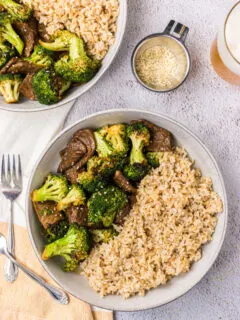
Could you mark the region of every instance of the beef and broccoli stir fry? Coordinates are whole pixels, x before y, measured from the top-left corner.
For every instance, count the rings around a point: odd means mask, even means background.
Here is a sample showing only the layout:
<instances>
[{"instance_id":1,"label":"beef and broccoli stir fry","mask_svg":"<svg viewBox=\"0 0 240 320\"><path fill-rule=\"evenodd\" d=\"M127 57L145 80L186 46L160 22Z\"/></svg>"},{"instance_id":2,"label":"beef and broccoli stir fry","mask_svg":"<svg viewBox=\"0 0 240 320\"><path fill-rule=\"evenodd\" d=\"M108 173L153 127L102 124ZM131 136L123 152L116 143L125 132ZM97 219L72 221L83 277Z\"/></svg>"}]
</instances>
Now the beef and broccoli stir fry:
<instances>
[{"instance_id":1,"label":"beef and broccoli stir fry","mask_svg":"<svg viewBox=\"0 0 240 320\"><path fill-rule=\"evenodd\" d=\"M0 0L0 92L6 103L14 103L18 102L21 95L31 100L37 100L42 104L48 105L56 103L62 99L65 93L72 85L83 84L91 80L100 68L101 62L93 59L87 54L83 40L73 33L66 30L60 30L46 42L42 30L37 21L34 17L31 9L25 5L16 2L12 0Z\"/></svg>"},{"instance_id":2,"label":"beef and broccoli stir fry","mask_svg":"<svg viewBox=\"0 0 240 320\"><path fill-rule=\"evenodd\" d=\"M89 254L93 246L102 243L107 243L110 239L118 234L116 225L122 225L136 200L137 187L142 178L153 168L159 166L163 152L172 150L173 143L171 133L145 120L133 121L129 124L121 123L104 126L95 130L83 129L77 131L67 145L65 149L60 152L61 161L58 167L58 173L49 173L43 185L38 189L33 191L31 196L36 213L44 231L47 244L43 253L42 258L46 260L54 256L61 256L65 258L65 264L63 268L66 271L73 271ZM55 47L60 46L55 42Z\"/></svg>"}]
</instances>

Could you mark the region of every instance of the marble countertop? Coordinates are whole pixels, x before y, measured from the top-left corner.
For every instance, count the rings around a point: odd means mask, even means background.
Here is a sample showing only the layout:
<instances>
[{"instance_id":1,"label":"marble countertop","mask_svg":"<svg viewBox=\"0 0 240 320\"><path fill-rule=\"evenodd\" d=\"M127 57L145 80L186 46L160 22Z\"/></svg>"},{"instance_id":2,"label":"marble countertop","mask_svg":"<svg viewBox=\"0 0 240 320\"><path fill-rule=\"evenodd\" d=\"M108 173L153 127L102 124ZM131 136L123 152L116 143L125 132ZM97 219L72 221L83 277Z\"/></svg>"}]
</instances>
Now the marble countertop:
<instances>
[{"instance_id":1,"label":"marble countertop","mask_svg":"<svg viewBox=\"0 0 240 320\"><path fill-rule=\"evenodd\" d=\"M174 0L129 0L129 19L124 42L116 59L109 70L93 89L81 96L69 115L66 125L70 124L84 116L98 111L115 108L135 108L146 109L167 115L185 125L200 137L212 152L222 169L228 193L229 207L229 223L226 238L219 257L212 268L199 284L184 296L173 302L163 307L142 312L132 313L116 313L116 320L214 320L218 319L227 320L240 320L240 200L239 196L240 184L240 88L230 85L219 78L214 72L211 66L209 50L216 33L220 19L236 1L228 0L203 0L199 1L193 0L184 1ZM150 33L162 31L170 19L174 19L188 26L190 30L187 43L192 59L192 67L190 75L184 85L174 92L162 94L153 93L140 86L134 78L131 71L130 60L131 54L136 43L142 38Z\"/></svg>"}]
</instances>

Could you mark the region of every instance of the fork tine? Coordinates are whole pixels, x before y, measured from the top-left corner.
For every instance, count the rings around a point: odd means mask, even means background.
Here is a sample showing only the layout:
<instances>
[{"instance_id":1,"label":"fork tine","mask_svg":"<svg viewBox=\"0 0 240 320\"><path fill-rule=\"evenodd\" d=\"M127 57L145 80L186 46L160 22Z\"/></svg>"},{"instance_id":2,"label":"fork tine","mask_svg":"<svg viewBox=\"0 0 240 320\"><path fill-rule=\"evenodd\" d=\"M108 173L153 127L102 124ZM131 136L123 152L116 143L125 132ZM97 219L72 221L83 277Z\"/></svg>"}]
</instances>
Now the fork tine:
<instances>
[{"instance_id":1,"label":"fork tine","mask_svg":"<svg viewBox=\"0 0 240 320\"><path fill-rule=\"evenodd\" d=\"M1 180L2 184L5 183L6 183L6 179L5 164L5 159L4 155L2 155L2 159L1 174Z\"/></svg>"},{"instance_id":2,"label":"fork tine","mask_svg":"<svg viewBox=\"0 0 240 320\"><path fill-rule=\"evenodd\" d=\"M11 177L12 179L11 174L11 167L10 156L8 153L7 166L7 178L9 183L11 183Z\"/></svg>"},{"instance_id":3,"label":"fork tine","mask_svg":"<svg viewBox=\"0 0 240 320\"><path fill-rule=\"evenodd\" d=\"M12 164L12 179L14 184L16 185L18 182L16 171L15 154L14 156L13 154L12 159L13 159Z\"/></svg>"},{"instance_id":4,"label":"fork tine","mask_svg":"<svg viewBox=\"0 0 240 320\"><path fill-rule=\"evenodd\" d=\"M21 187L22 185L22 175L21 160L19 153L18 156L18 182Z\"/></svg>"}]
</instances>

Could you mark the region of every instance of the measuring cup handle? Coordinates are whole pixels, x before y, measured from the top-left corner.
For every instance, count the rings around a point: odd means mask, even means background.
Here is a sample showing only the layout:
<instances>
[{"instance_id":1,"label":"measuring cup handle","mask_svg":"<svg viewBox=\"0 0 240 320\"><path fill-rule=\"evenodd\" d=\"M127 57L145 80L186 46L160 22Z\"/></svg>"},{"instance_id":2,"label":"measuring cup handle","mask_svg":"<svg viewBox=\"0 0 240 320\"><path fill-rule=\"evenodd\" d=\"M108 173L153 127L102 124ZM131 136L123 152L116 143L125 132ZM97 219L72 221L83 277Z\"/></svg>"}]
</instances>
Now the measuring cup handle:
<instances>
[{"instance_id":1,"label":"measuring cup handle","mask_svg":"<svg viewBox=\"0 0 240 320\"><path fill-rule=\"evenodd\" d=\"M171 35L173 37L183 42L185 42L187 36L189 31L189 28L184 25L180 23L175 21L176 20L171 20L165 30L164 33L165 34Z\"/></svg>"}]
</instances>

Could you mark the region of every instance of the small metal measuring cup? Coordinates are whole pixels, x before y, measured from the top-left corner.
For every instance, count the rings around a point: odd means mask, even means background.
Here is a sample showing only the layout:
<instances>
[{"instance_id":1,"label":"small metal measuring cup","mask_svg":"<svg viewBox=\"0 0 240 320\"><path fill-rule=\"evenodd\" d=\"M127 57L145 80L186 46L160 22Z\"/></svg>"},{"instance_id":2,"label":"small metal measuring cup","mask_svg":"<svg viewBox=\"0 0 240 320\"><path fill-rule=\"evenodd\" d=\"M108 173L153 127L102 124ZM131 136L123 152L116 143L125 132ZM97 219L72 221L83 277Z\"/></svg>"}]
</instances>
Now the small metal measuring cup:
<instances>
[{"instance_id":1,"label":"small metal measuring cup","mask_svg":"<svg viewBox=\"0 0 240 320\"><path fill-rule=\"evenodd\" d=\"M185 45L185 41L188 33L189 32L189 28L178 22L171 20L165 30L161 33L152 34L146 37L139 42L136 46L133 52L131 62L133 74L141 85L150 90L156 92L168 92L176 89L184 83L189 74L190 70L191 63L189 51ZM157 89L153 88L142 81L137 72L135 64L137 58L139 54L147 49L155 46L159 44L160 46L163 41L168 41L173 47L175 46L177 50L181 50L182 58L186 60L186 70L184 75L179 83L172 87L164 89ZM168 40L165 39L172 39Z\"/></svg>"}]
</instances>

